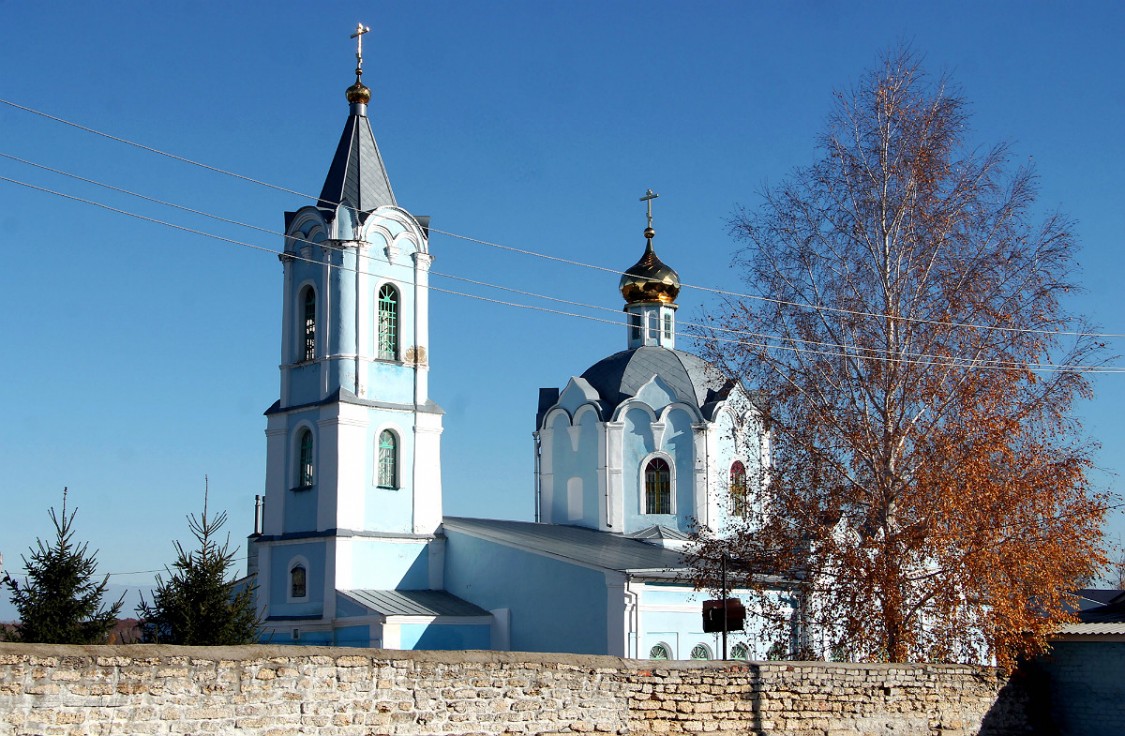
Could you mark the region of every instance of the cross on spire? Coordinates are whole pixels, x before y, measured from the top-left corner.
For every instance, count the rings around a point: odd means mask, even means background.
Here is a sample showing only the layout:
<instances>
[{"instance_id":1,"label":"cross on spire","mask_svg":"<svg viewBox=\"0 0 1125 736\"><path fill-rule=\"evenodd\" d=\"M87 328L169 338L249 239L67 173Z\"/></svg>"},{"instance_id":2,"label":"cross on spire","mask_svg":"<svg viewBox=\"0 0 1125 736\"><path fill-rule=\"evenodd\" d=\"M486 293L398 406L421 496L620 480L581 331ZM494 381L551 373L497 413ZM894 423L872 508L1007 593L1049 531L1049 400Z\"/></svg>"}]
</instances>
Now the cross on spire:
<instances>
[{"instance_id":1,"label":"cross on spire","mask_svg":"<svg viewBox=\"0 0 1125 736\"><path fill-rule=\"evenodd\" d=\"M647 228L651 230L653 221L652 214L652 200L659 197L660 195L653 192L652 188L648 188L645 195L638 200L647 203Z\"/></svg>"},{"instance_id":2,"label":"cross on spire","mask_svg":"<svg viewBox=\"0 0 1125 736\"><path fill-rule=\"evenodd\" d=\"M357 50L356 54L357 62L357 75L361 74L362 62L362 36L371 30L369 26L365 26L361 23L358 23L356 31L349 37L357 40Z\"/></svg>"}]
</instances>

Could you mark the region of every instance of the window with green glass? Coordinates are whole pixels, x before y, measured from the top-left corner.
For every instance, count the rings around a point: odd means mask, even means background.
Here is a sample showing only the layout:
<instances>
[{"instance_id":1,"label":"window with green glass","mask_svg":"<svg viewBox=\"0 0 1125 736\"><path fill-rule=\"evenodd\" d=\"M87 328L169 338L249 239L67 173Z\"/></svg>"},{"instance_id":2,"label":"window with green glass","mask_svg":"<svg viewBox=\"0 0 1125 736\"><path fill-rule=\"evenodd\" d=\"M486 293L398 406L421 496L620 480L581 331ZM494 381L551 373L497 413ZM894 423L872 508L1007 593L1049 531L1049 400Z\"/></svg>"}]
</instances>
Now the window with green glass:
<instances>
[{"instance_id":1,"label":"window with green glass","mask_svg":"<svg viewBox=\"0 0 1125 736\"><path fill-rule=\"evenodd\" d=\"M661 458L654 458L647 464L645 472L645 514L672 514L671 501L670 467L667 462Z\"/></svg>"},{"instance_id":2,"label":"window with green glass","mask_svg":"<svg viewBox=\"0 0 1125 736\"><path fill-rule=\"evenodd\" d=\"M738 660L745 660L749 659L749 650L747 645L742 643L736 643L731 650L731 658Z\"/></svg>"},{"instance_id":3,"label":"window with green glass","mask_svg":"<svg viewBox=\"0 0 1125 736\"><path fill-rule=\"evenodd\" d=\"M704 644L700 643L693 647L690 656L692 660L709 660L712 658L710 649Z\"/></svg>"},{"instance_id":4,"label":"window with green glass","mask_svg":"<svg viewBox=\"0 0 1125 736\"><path fill-rule=\"evenodd\" d=\"M649 659L658 660L667 660L671 659L670 647L663 643L658 643L651 648L649 654Z\"/></svg>"},{"instance_id":5,"label":"window with green glass","mask_svg":"<svg viewBox=\"0 0 1125 736\"><path fill-rule=\"evenodd\" d=\"M378 302L378 313L377 358L384 360L398 360L399 303L398 292L392 284L385 284L379 289Z\"/></svg>"},{"instance_id":6,"label":"window with green glass","mask_svg":"<svg viewBox=\"0 0 1125 736\"><path fill-rule=\"evenodd\" d=\"M307 429L302 432L299 445L299 462L298 473L299 487L308 487L313 485L314 479L313 440L312 432Z\"/></svg>"},{"instance_id":7,"label":"window with green glass","mask_svg":"<svg viewBox=\"0 0 1125 736\"><path fill-rule=\"evenodd\" d=\"M380 433L378 456L378 476L377 483L379 487L390 488L397 488L397 439L394 433L389 430L385 430Z\"/></svg>"},{"instance_id":8,"label":"window with green glass","mask_svg":"<svg viewBox=\"0 0 1125 736\"><path fill-rule=\"evenodd\" d=\"M310 361L315 359L316 343L316 298L315 291L309 287L305 289L303 303L303 343L302 360Z\"/></svg>"}]
</instances>

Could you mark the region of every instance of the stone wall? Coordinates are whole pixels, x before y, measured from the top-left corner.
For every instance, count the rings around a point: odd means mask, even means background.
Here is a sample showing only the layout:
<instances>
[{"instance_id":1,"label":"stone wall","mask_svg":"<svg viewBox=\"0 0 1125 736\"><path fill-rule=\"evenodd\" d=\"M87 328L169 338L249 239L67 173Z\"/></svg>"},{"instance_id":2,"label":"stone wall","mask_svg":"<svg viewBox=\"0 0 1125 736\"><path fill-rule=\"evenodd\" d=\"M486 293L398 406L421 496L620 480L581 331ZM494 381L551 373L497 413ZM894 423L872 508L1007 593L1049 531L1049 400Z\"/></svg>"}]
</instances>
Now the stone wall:
<instances>
[{"instance_id":1,"label":"stone wall","mask_svg":"<svg viewBox=\"0 0 1125 736\"><path fill-rule=\"evenodd\" d=\"M92 647L0 644L0 734L185 734L240 733L249 736L385 734L604 733L634 734L722 732L762 734L1011 734L1030 732L1020 689L987 668L939 665L868 665L817 663L650 662L605 657L483 652L425 652L283 647L194 648L145 645Z\"/></svg>"}]
</instances>

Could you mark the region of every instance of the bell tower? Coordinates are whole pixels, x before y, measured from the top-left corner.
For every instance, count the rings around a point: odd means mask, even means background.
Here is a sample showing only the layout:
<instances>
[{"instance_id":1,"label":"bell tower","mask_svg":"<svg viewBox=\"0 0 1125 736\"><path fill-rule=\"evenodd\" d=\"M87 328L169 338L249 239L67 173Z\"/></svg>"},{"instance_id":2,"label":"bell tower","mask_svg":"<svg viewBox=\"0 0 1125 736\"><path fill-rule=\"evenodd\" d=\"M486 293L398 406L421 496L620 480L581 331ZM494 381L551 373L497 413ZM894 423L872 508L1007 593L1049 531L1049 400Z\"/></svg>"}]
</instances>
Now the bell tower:
<instances>
[{"instance_id":1,"label":"bell tower","mask_svg":"<svg viewBox=\"0 0 1125 736\"><path fill-rule=\"evenodd\" d=\"M428 218L416 217L398 205L367 115L372 92L362 81L362 40L370 29L361 25L352 36L357 42L356 82L345 91L350 111L317 202L285 214L284 252L279 256L283 268L280 397L267 412L267 468L261 534L256 538L259 596L268 629L272 619L300 616L327 622L336 617L337 590L424 590L440 588L442 551L436 535L442 518L440 459L441 409L429 399L428 279L431 260L428 243Z\"/></svg>"}]
</instances>

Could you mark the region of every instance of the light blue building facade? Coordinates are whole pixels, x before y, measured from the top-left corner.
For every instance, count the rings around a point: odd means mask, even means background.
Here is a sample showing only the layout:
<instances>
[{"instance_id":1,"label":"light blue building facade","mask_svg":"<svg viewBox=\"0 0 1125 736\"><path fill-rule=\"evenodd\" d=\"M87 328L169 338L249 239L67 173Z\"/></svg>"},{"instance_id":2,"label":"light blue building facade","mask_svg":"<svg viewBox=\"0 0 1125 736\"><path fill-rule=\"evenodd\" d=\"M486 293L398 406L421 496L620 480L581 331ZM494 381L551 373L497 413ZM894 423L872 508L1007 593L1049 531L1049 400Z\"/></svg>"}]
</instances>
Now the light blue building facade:
<instances>
[{"instance_id":1,"label":"light blue building facade","mask_svg":"<svg viewBox=\"0 0 1125 736\"><path fill-rule=\"evenodd\" d=\"M764 467L769 452L756 410L743 388L698 357L675 349L675 316L679 277L654 254L651 203L644 255L620 280L627 318L625 350L611 355L556 389L540 390L535 436L536 522L443 518L440 449L442 409L429 397L428 220L399 208L366 115L371 92L361 83L361 58L355 84L347 90L349 115L317 204L285 214L280 398L267 412L267 465L265 493L250 541L250 565L267 642L414 649L511 649L679 658L718 655L718 636L702 633L701 594L692 590L682 552L695 524L722 531L733 515L745 513L749 487ZM762 657L770 643L734 634L735 654Z\"/></svg>"}]
</instances>

